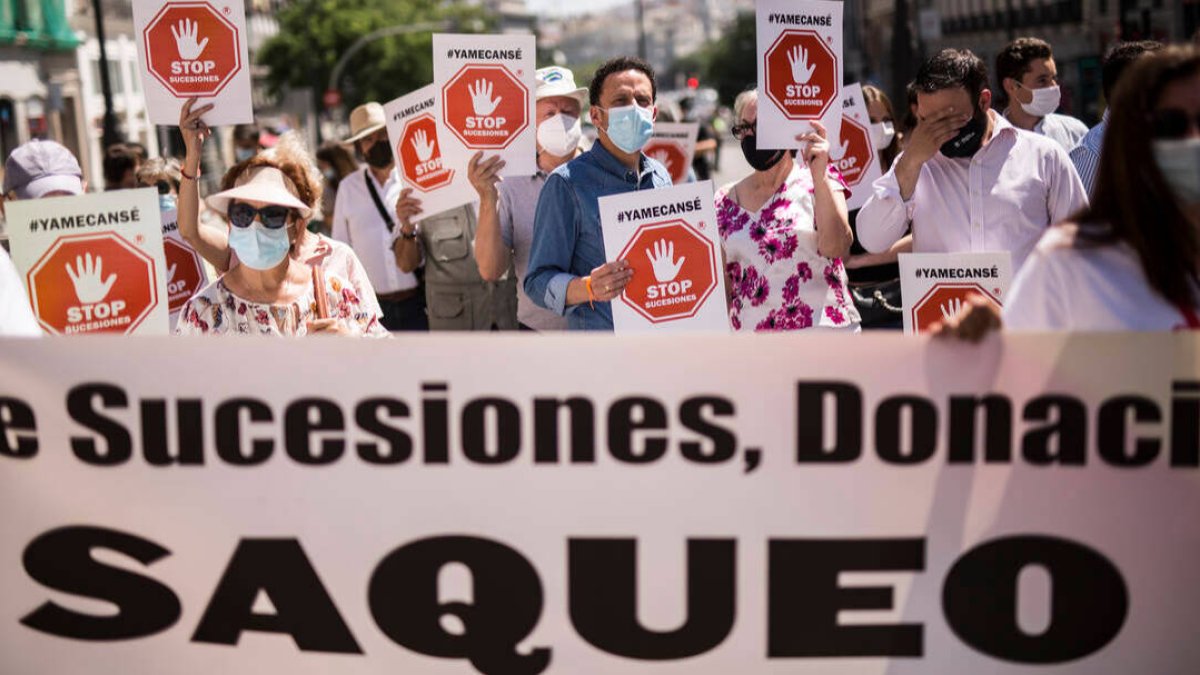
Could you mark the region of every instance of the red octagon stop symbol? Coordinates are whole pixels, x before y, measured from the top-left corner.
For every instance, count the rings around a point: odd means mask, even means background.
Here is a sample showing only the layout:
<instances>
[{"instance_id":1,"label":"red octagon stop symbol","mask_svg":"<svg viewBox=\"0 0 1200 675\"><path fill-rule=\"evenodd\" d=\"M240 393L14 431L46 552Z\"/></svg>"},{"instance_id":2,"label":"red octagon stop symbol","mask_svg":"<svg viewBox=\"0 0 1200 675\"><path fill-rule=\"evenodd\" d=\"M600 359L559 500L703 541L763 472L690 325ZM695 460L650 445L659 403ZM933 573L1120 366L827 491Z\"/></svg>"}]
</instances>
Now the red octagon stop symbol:
<instances>
[{"instance_id":1,"label":"red octagon stop symbol","mask_svg":"<svg viewBox=\"0 0 1200 675\"><path fill-rule=\"evenodd\" d=\"M831 150L831 155L838 158L833 162L848 186L853 187L859 184L866 175L868 170L875 158L873 145L869 131L853 119L843 116L840 132L840 138L841 148Z\"/></svg>"},{"instance_id":2,"label":"red octagon stop symbol","mask_svg":"<svg viewBox=\"0 0 1200 675\"><path fill-rule=\"evenodd\" d=\"M656 160L663 164L670 174L675 184L680 184L686 181L690 166L687 162L687 156L683 148L678 142L662 139L653 139L648 142L643 151L647 156Z\"/></svg>"},{"instance_id":3,"label":"red octagon stop symbol","mask_svg":"<svg viewBox=\"0 0 1200 675\"><path fill-rule=\"evenodd\" d=\"M715 250L711 242L682 219L643 225L635 233L619 257L630 264L634 276L619 299L653 323L661 323L694 316L717 286Z\"/></svg>"},{"instance_id":4,"label":"red octagon stop symbol","mask_svg":"<svg viewBox=\"0 0 1200 675\"><path fill-rule=\"evenodd\" d=\"M976 283L951 283L939 284L930 289L921 299L914 303L910 311L914 333L919 334L927 331L950 316L956 314L959 308L966 305L970 298L977 296L982 297L993 303L998 312L1001 306L995 295Z\"/></svg>"},{"instance_id":5,"label":"red octagon stop symbol","mask_svg":"<svg viewBox=\"0 0 1200 675\"><path fill-rule=\"evenodd\" d=\"M212 96L220 92L241 68L241 53L238 28L207 2L172 2L166 4L148 24L143 35L145 53L149 72L177 97Z\"/></svg>"},{"instance_id":6,"label":"red octagon stop symbol","mask_svg":"<svg viewBox=\"0 0 1200 675\"><path fill-rule=\"evenodd\" d=\"M443 115L447 125L466 147L473 149L501 149L507 147L528 125L528 89L502 65L466 65L442 89Z\"/></svg>"},{"instance_id":7,"label":"red octagon stop symbol","mask_svg":"<svg viewBox=\"0 0 1200 675\"><path fill-rule=\"evenodd\" d=\"M171 314L177 311L200 289L205 279L201 261L197 253L185 244L169 237L164 237L164 244L167 273L168 307Z\"/></svg>"},{"instance_id":8,"label":"red octagon stop symbol","mask_svg":"<svg viewBox=\"0 0 1200 675\"><path fill-rule=\"evenodd\" d=\"M27 276L31 303L41 325L50 333L61 335L103 332L128 334L135 330L158 304L155 263L150 257L119 235L107 233L64 236L55 242L32 267Z\"/></svg>"},{"instance_id":9,"label":"red octagon stop symbol","mask_svg":"<svg viewBox=\"0 0 1200 675\"><path fill-rule=\"evenodd\" d=\"M426 113L408 120L402 130L397 148L403 173L408 183L422 191L430 191L444 186L450 183L454 176L454 171L444 167L440 145L438 141L436 121L432 114Z\"/></svg>"},{"instance_id":10,"label":"red octagon stop symbol","mask_svg":"<svg viewBox=\"0 0 1200 675\"><path fill-rule=\"evenodd\" d=\"M817 32L806 30L789 30L783 32L764 54L764 69L767 94L788 119L799 120L820 119L834 102L838 90L837 73L837 58Z\"/></svg>"}]
</instances>

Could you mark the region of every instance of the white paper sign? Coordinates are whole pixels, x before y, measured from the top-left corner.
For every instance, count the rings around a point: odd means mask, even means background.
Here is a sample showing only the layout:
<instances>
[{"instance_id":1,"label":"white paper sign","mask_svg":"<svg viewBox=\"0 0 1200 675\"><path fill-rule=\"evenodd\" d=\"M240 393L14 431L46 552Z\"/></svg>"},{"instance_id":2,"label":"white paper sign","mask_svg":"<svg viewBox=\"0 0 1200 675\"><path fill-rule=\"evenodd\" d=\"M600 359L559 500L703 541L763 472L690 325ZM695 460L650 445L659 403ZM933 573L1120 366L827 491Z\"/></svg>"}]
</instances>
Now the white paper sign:
<instances>
[{"instance_id":1,"label":"white paper sign","mask_svg":"<svg viewBox=\"0 0 1200 675\"><path fill-rule=\"evenodd\" d=\"M904 331L908 334L920 334L954 314L973 296L983 297L995 304L997 310L1001 309L1012 278L1010 252L964 252L960 253L901 253L899 263L904 312Z\"/></svg>"},{"instance_id":2,"label":"white paper sign","mask_svg":"<svg viewBox=\"0 0 1200 675\"><path fill-rule=\"evenodd\" d=\"M207 286L215 277L210 266L181 235L178 228L178 209L161 210L163 241L166 267L168 306L170 314L170 331L174 331L182 308L188 299Z\"/></svg>"},{"instance_id":3,"label":"white paper sign","mask_svg":"<svg viewBox=\"0 0 1200 675\"><path fill-rule=\"evenodd\" d=\"M827 0L756 0L756 19L759 92L756 137L759 149L789 149L797 147L796 136L812 130L811 121L818 121L826 127L831 147L838 147L839 120L842 114L839 97L843 75L843 2Z\"/></svg>"},{"instance_id":4,"label":"white paper sign","mask_svg":"<svg viewBox=\"0 0 1200 675\"><path fill-rule=\"evenodd\" d=\"M192 98L201 98L199 105L211 103L216 106L202 118L210 126L226 125L253 122L250 66L247 43L248 37L243 3L239 0L191 0L182 2L158 0L133 0L134 25L144 94L151 124L178 126L183 101Z\"/></svg>"},{"instance_id":5,"label":"white paper sign","mask_svg":"<svg viewBox=\"0 0 1200 675\"><path fill-rule=\"evenodd\" d=\"M384 107L389 138L404 186L413 190L413 196L421 201L422 213L414 220L418 221L479 199L478 194L468 180L466 162L457 165L445 162L445 135L437 121L438 109L438 87L429 85L387 103Z\"/></svg>"},{"instance_id":6,"label":"white paper sign","mask_svg":"<svg viewBox=\"0 0 1200 675\"><path fill-rule=\"evenodd\" d=\"M643 149L644 154L664 165L672 177L674 185L686 183L693 162L699 127L698 123L692 123L656 123L652 138Z\"/></svg>"},{"instance_id":7,"label":"white paper sign","mask_svg":"<svg viewBox=\"0 0 1200 675\"><path fill-rule=\"evenodd\" d=\"M622 295L612 300L614 330L618 333L657 331L691 332L702 331L728 332L730 328L726 299L724 271L713 203L713 188L711 180L660 189L626 193L599 198L599 205L607 260L624 259L630 263L634 275Z\"/></svg>"},{"instance_id":8,"label":"white paper sign","mask_svg":"<svg viewBox=\"0 0 1200 675\"><path fill-rule=\"evenodd\" d=\"M499 153L506 163L501 176L527 176L536 173L536 121L534 100L536 44L534 35L475 35L435 34L432 41L433 51L434 82L439 92L438 110L439 134L443 147L444 166L465 172L471 156L481 150L487 158Z\"/></svg>"},{"instance_id":9,"label":"white paper sign","mask_svg":"<svg viewBox=\"0 0 1200 675\"><path fill-rule=\"evenodd\" d=\"M10 201L5 204L12 247L12 258L25 283L34 312L45 332L57 335L75 335L85 333L168 334L167 274L157 190L145 188L68 197Z\"/></svg>"},{"instance_id":10,"label":"white paper sign","mask_svg":"<svg viewBox=\"0 0 1200 675\"><path fill-rule=\"evenodd\" d=\"M831 145L830 157L832 165L839 170L851 192L846 204L850 210L859 208L869 199L872 183L882 175L879 153L875 150L871 130L871 122L860 83L844 86L841 93L843 114L839 136L841 141L836 145Z\"/></svg>"}]
</instances>

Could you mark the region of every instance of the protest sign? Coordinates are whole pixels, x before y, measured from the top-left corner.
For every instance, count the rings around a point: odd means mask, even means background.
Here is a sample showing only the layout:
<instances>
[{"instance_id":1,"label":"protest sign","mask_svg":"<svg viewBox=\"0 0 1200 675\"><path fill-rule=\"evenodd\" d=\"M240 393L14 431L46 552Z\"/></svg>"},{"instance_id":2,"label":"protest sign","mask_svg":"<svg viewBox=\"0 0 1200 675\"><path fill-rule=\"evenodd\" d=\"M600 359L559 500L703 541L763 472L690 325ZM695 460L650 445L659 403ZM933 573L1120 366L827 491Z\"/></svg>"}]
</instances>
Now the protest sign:
<instances>
[{"instance_id":1,"label":"protest sign","mask_svg":"<svg viewBox=\"0 0 1200 675\"><path fill-rule=\"evenodd\" d=\"M622 194L599 198L599 206L607 260L627 260L633 271L633 277L622 295L612 300L614 327L617 333L652 331L730 331L725 292L725 278L713 204L713 189L711 181Z\"/></svg>"},{"instance_id":2,"label":"protest sign","mask_svg":"<svg viewBox=\"0 0 1200 675\"><path fill-rule=\"evenodd\" d=\"M536 173L536 126L534 101L536 44L534 35L474 35L434 34L433 39L434 81L440 95L438 106L439 137L443 145L443 159L447 166L465 171L470 157L482 150L485 157L501 154L506 164L500 175L527 176Z\"/></svg>"},{"instance_id":3,"label":"protest sign","mask_svg":"<svg viewBox=\"0 0 1200 675\"><path fill-rule=\"evenodd\" d=\"M956 314L972 296L983 297L1000 309L1012 279L1011 254L1007 252L957 252L953 253L905 253L899 255L899 263L904 311L904 330L906 334L920 334Z\"/></svg>"},{"instance_id":4,"label":"protest sign","mask_svg":"<svg viewBox=\"0 0 1200 675\"><path fill-rule=\"evenodd\" d=\"M210 126L253 123L250 68L248 59L247 30L243 3L224 0L191 0L182 2L158 0L133 0L133 16L144 94L151 124L178 126L183 101L192 98L201 98L201 105L212 103L215 107L202 118Z\"/></svg>"},{"instance_id":5,"label":"protest sign","mask_svg":"<svg viewBox=\"0 0 1200 675\"><path fill-rule=\"evenodd\" d=\"M812 130L811 121L817 121L825 126L831 147L839 147L840 89L843 78L843 2L827 0L756 0L756 19L759 92L756 137L758 149L788 149L798 147L795 136Z\"/></svg>"},{"instance_id":6,"label":"protest sign","mask_svg":"<svg viewBox=\"0 0 1200 675\"><path fill-rule=\"evenodd\" d=\"M844 87L841 93L843 115L839 134L840 140L839 145L831 145L830 158L832 165L837 168L850 191L846 206L851 210L859 208L869 199L872 183L882 175L880 160L872 139L870 118L860 84L855 83Z\"/></svg>"},{"instance_id":7,"label":"protest sign","mask_svg":"<svg viewBox=\"0 0 1200 675\"><path fill-rule=\"evenodd\" d=\"M686 182L692 165L697 140L699 123L656 123L652 137L643 150L645 155L663 164L672 177L674 184L678 185Z\"/></svg>"},{"instance_id":8,"label":"protest sign","mask_svg":"<svg viewBox=\"0 0 1200 675\"><path fill-rule=\"evenodd\" d=\"M451 674L837 673L845 675L1104 673L1191 675L1200 659L1200 527L1200 338L1189 334L1003 336L977 346L868 334L810 335L628 337L623 338L431 336L393 344L368 341L178 339L0 340L0 511L13 515L0 530L0 643L5 673L96 673L197 675L446 673ZM312 364L333 364L314 388Z\"/></svg>"},{"instance_id":9,"label":"protest sign","mask_svg":"<svg viewBox=\"0 0 1200 675\"><path fill-rule=\"evenodd\" d=\"M132 334L166 334L168 330L168 305L166 289L166 268L157 191L149 188L67 197L10 201L5 206L11 236L12 260L24 279L34 313L43 329L49 334L68 335L97 332Z\"/></svg>"},{"instance_id":10,"label":"protest sign","mask_svg":"<svg viewBox=\"0 0 1200 675\"><path fill-rule=\"evenodd\" d=\"M413 196L421 200L422 213L416 217L417 221L478 199L478 195L467 178L467 164L448 164L444 159L444 138L439 134L438 115L438 88L432 84L387 103L384 107L388 133L404 185L413 190Z\"/></svg>"},{"instance_id":11,"label":"protest sign","mask_svg":"<svg viewBox=\"0 0 1200 675\"><path fill-rule=\"evenodd\" d=\"M209 266L188 242L184 240L178 229L178 209L161 210L163 240L170 329L174 331L181 310L186 301L206 286L214 277Z\"/></svg>"}]
</instances>

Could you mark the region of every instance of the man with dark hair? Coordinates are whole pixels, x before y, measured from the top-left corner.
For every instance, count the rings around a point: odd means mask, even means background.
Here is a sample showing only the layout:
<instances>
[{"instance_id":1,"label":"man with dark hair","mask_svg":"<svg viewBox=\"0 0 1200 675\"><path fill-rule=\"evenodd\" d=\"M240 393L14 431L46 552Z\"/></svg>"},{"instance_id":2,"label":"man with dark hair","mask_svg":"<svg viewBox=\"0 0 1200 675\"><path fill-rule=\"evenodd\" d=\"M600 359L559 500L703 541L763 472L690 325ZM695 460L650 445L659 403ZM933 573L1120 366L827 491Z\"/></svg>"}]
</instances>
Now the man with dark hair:
<instances>
[{"instance_id":1,"label":"man with dark hair","mask_svg":"<svg viewBox=\"0 0 1200 675\"><path fill-rule=\"evenodd\" d=\"M651 135L657 111L654 69L640 59L621 57L605 62L596 72L589 87L590 119L598 131L598 141L591 149L553 171L542 190L534 218L534 232L528 269L522 286L532 302L567 317L569 330L613 330L611 300L620 295L633 274L625 261L605 262L605 249L598 204L598 198L637 190L671 186L672 178L663 166L641 152Z\"/></svg>"},{"instance_id":2,"label":"man with dark hair","mask_svg":"<svg viewBox=\"0 0 1200 675\"><path fill-rule=\"evenodd\" d=\"M1135 61L1145 54L1163 49L1163 44L1156 41L1132 41L1115 44L1105 55L1102 64L1102 89L1106 104L1111 104L1111 98L1121 74ZM1107 121L1108 112L1106 108L1102 121L1090 130L1070 152L1070 157L1089 196L1091 196L1099 163Z\"/></svg>"},{"instance_id":3,"label":"man with dark hair","mask_svg":"<svg viewBox=\"0 0 1200 675\"><path fill-rule=\"evenodd\" d=\"M233 133L233 144L236 164L245 161L253 157L262 150L261 139L262 133L260 128L256 123L234 125Z\"/></svg>"},{"instance_id":4,"label":"man with dark hair","mask_svg":"<svg viewBox=\"0 0 1200 675\"><path fill-rule=\"evenodd\" d=\"M136 174L140 164L136 152L125 144L114 144L106 149L102 164L103 173L106 191L113 190L128 189L137 187Z\"/></svg>"},{"instance_id":5,"label":"man with dark hair","mask_svg":"<svg viewBox=\"0 0 1200 675\"><path fill-rule=\"evenodd\" d=\"M1058 82L1057 69L1050 44L1040 39L1026 37L1015 40L1004 47L996 57L997 79L1009 102L1004 115L1014 126L1047 136L1069 151L1077 145L1087 131L1086 125L1076 118L1056 113L1061 101L1061 92Z\"/></svg>"},{"instance_id":6,"label":"man with dark hair","mask_svg":"<svg viewBox=\"0 0 1200 675\"><path fill-rule=\"evenodd\" d=\"M945 49L924 63L916 76L917 122L907 146L888 172L873 184L873 193L858 215L857 225L860 242L870 252L885 252L912 227L915 252L1011 251L1014 272L1019 268L1047 226L1064 219L1087 204L1086 195L1066 153L1057 143L1043 136L1022 132L991 109L992 92L986 88L987 76L985 64L968 50Z\"/></svg>"}]
</instances>

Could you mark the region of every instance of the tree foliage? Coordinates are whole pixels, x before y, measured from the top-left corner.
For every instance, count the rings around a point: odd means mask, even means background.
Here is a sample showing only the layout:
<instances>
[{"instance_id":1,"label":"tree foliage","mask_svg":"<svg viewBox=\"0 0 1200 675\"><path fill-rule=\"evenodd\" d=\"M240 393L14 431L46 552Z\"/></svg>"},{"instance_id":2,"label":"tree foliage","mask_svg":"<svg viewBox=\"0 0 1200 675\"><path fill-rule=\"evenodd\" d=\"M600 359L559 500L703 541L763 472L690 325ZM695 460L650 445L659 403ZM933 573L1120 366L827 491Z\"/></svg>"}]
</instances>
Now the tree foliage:
<instances>
[{"instance_id":1,"label":"tree foliage","mask_svg":"<svg viewBox=\"0 0 1200 675\"><path fill-rule=\"evenodd\" d=\"M717 89L721 102L730 105L739 93L755 86L757 79L756 37L755 16L750 12L742 12L721 38L705 46L695 55L688 58L685 69L692 72L700 71L702 86L709 86Z\"/></svg>"},{"instance_id":2,"label":"tree foliage","mask_svg":"<svg viewBox=\"0 0 1200 675\"><path fill-rule=\"evenodd\" d=\"M438 0L294 0L278 13L279 33L268 40L258 54L258 62L269 69L268 82L274 92L289 88L311 87L317 97L325 90L331 73L338 60L359 38L381 28L432 22L448 22L447 32L483 32L489 29L493 19L481 9L458 2L442 2ZM370 100L385 102L432 82L431 32L424 31L387 37L369 44L349 60L338 84L347 109Z\"/></svg>"}]
</instances>

